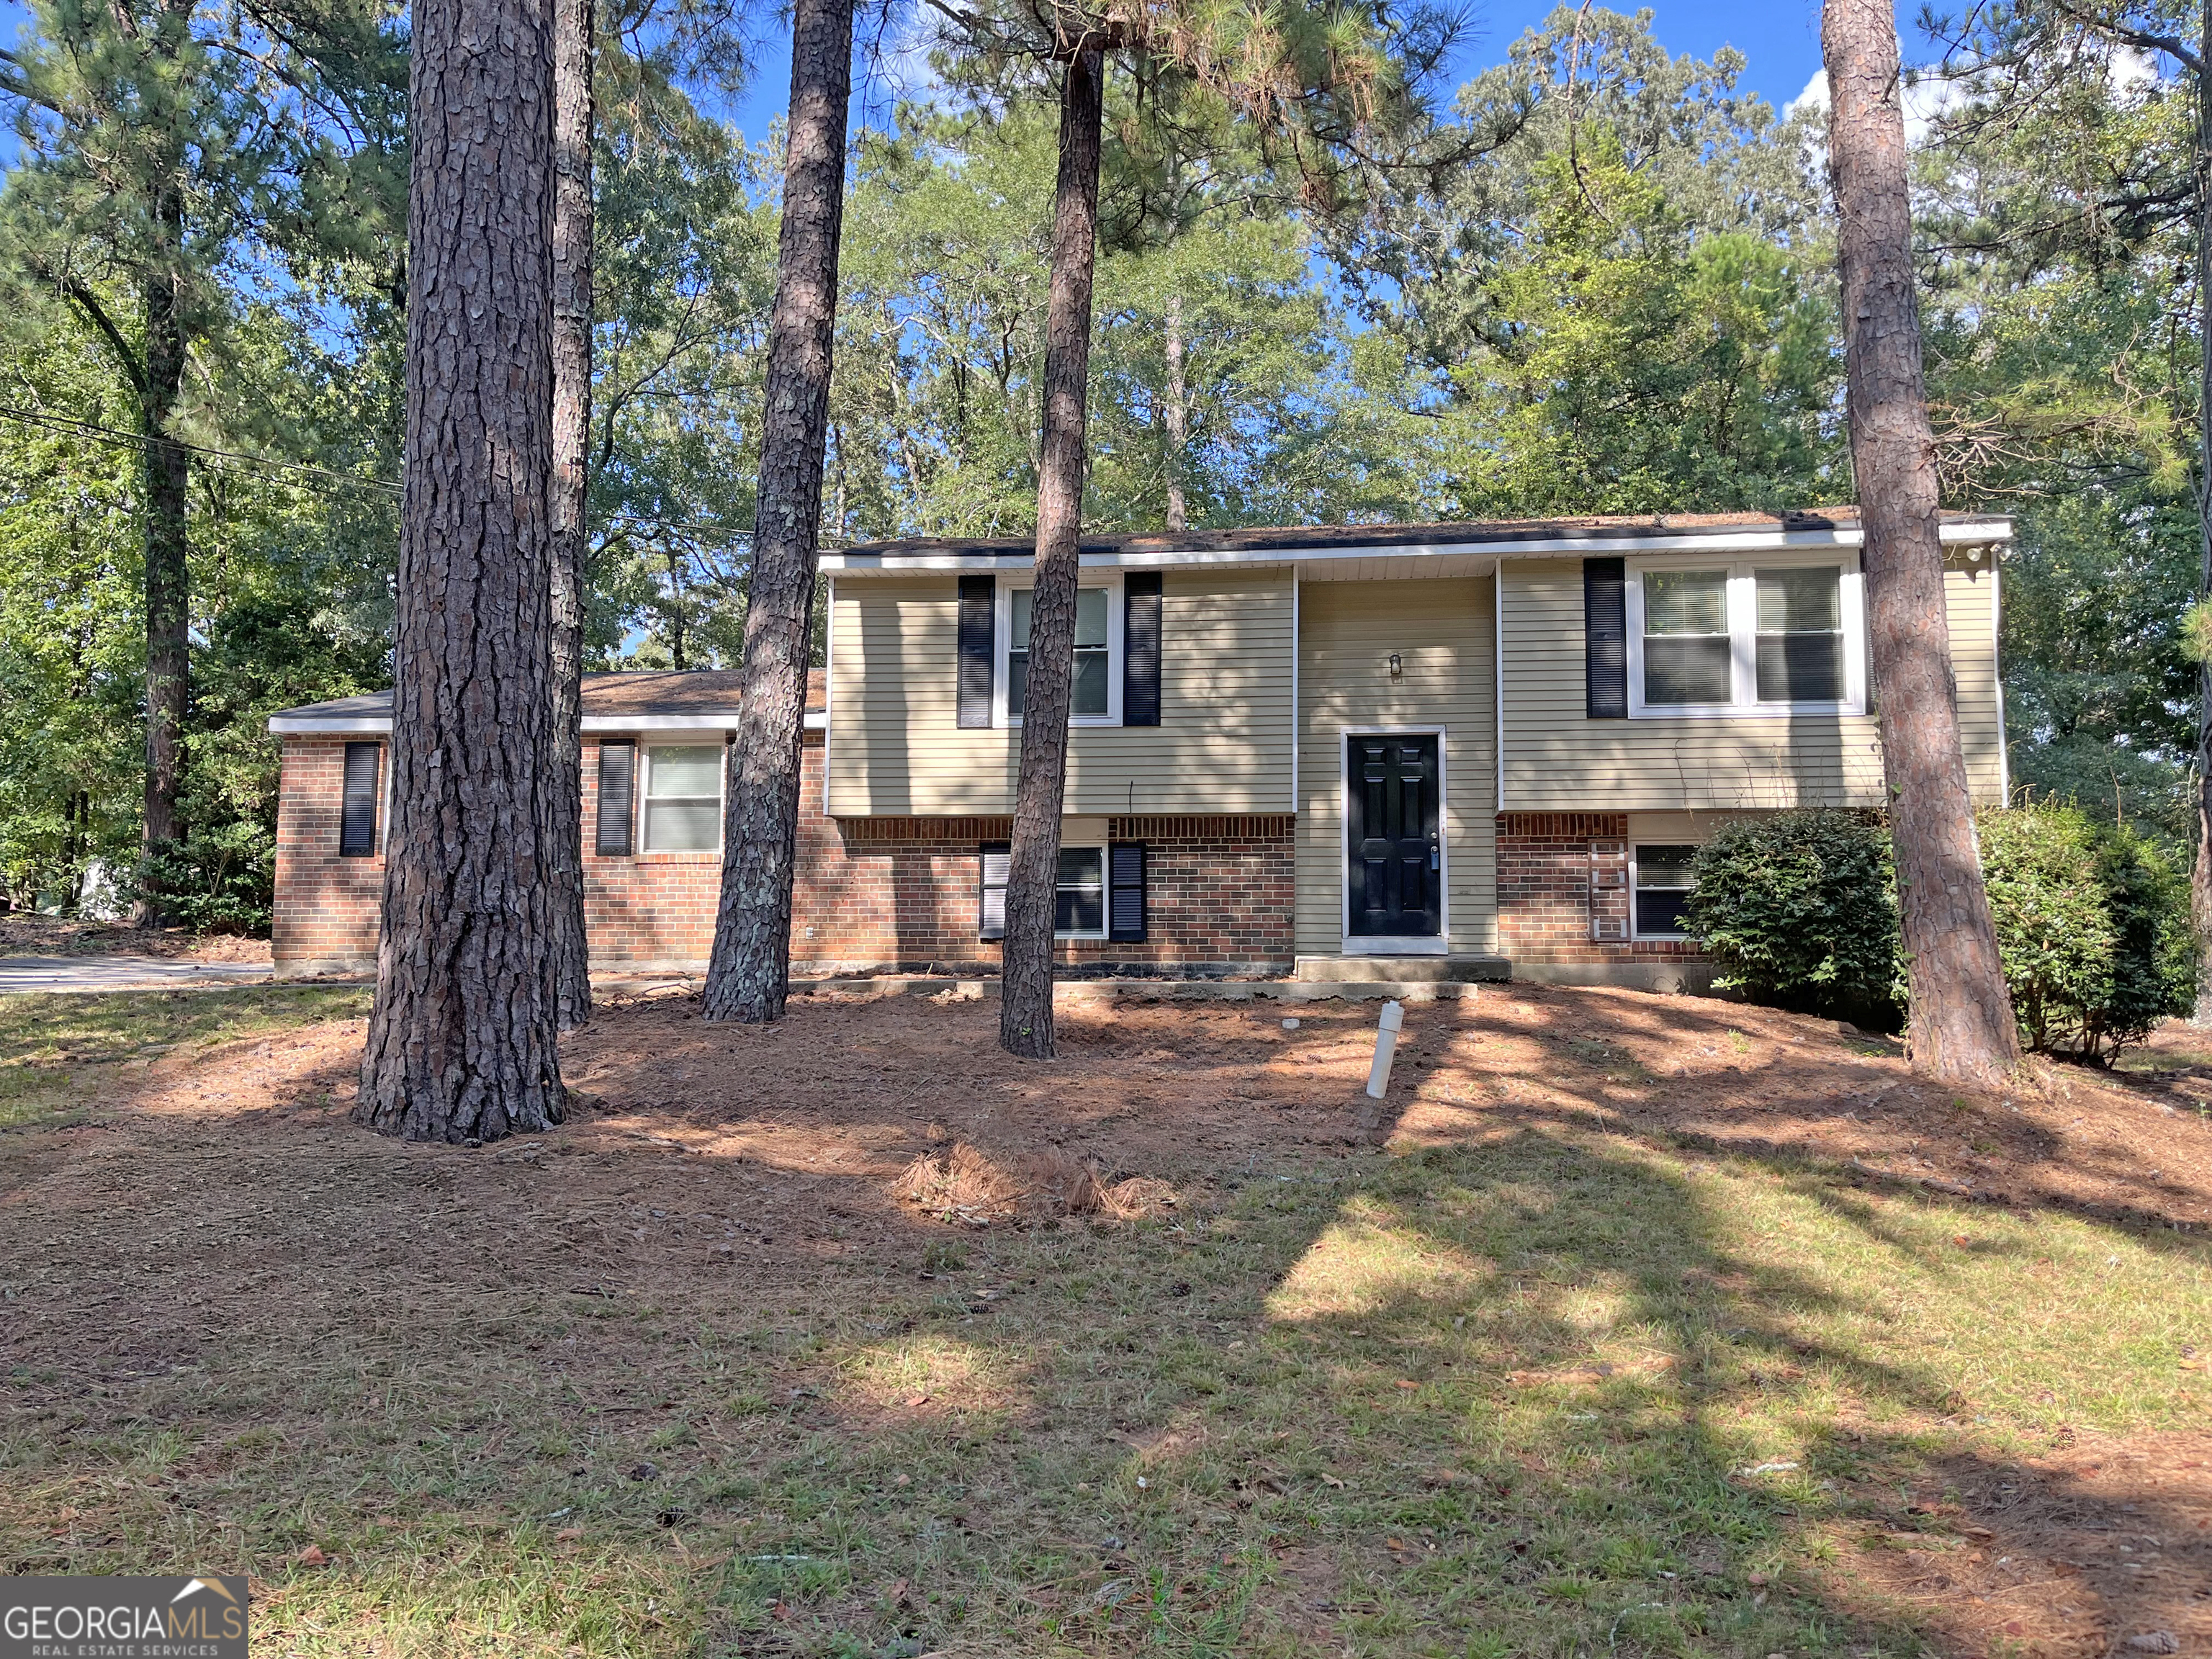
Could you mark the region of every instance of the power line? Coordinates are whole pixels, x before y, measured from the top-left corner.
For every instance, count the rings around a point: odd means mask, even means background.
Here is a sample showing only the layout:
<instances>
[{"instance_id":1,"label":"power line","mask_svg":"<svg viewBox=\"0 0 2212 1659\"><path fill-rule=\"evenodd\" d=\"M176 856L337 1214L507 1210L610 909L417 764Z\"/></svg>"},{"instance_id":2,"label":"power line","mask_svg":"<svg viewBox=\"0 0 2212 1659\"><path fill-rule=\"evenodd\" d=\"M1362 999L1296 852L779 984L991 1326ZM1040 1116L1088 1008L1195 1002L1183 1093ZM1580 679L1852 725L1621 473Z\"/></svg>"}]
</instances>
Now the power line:
<instances>
[{"instance_id":1,"label":"power line","mask_svg":"<svg viewBox=\"0 0 2212 1659\"><path fill-rule=\"evenodd\" d=\"M398 499L402 487L388 481L341 472L331 469L170 438L159 441L209 459L244 464L281 472L298 474ZM144 435L70 417L0 404L0 416L27 425L93 437L142 451L157 441ZM750 538L750 532L698 521L660 520L630 514L612 514L601 521L613 526L674 531L732 542Z\"/></svg>"}]
</instances>

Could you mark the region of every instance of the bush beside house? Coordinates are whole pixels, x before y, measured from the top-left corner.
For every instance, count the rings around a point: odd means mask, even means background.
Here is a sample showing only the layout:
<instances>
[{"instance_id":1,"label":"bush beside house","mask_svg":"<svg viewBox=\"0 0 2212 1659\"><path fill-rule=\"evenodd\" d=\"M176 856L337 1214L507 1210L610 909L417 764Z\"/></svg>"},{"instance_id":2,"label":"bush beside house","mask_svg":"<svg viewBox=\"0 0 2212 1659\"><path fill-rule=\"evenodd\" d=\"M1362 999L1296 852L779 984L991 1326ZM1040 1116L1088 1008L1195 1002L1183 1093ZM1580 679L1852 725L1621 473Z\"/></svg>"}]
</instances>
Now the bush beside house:
<instances>
[{"instance_id":1,"label":"bush beside house","mask_svg":"<svg viewBox=\"0 0 2212 1659\"><path fill-rule=\"evenodd\" d=\"M2038 1051L2108 1065L2121 1047L2145 1037L2160 1018L2188 1012L2194 997L2186 881L2157 844L2122 827L2096 823L2074 806L2047 805L1984 812L1978 822L1993 919L2024 1044ZM1717 983L1762 1002L1829 1013L1894 1028L1905 995L1893 868L1886 830L1867 816L1837 811L1802 811L1729 825L1700 852L1688 919L1722 972Z\"/></svg>"},{"instance_id":2,"label":"bush beside house","mask_svg":"<svg viewBox=\"0 0 2212 1659\"><path fill-rule=\"evenodd\" d=\"M1806 810L1739 822L1726 827L1698 853L1686 921L1721 970L1717 984L1763 1003L1842 1015L1880 1026L1893 1025L1899 927L1887 834L1863 814Z\"/></svg>"}]
</instances>

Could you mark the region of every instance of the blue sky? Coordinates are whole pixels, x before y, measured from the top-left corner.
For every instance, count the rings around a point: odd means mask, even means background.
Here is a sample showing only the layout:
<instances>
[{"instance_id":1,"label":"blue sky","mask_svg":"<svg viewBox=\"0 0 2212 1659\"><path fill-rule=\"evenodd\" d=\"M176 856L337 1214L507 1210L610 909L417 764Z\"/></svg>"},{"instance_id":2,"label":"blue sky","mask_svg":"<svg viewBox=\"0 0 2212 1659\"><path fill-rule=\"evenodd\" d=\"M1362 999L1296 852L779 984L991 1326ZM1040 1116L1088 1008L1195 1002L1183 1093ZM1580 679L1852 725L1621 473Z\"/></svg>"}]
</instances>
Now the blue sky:
<instances>
[{"instance_id":1,"label":"blue sky","mask_svg":"<svg viewBox=\"0 0 2212 1659\"><path fill-rule=\"evenodd\" d=\"M1764 4L1730 3L1730 0L1660 0L1655 6L1654 33L1672 52L1708 58L1723 46L1734 46L1750 60L1741 83L1780 108L1795 100L1820 70L1819 0L1774 0ZM1503 58L1509 43L1549 15L1558 0L1492 0L1476 9L1474 34L1446 79L1453 87ZM750 140L757 142L786 106L788 89L787 38L781 28L771 30L763 44L756 76L744 96L727 113ZM899 88L881 80L868 81L865 61L854 91L870 106L855 116L881 123ZM1610 0L1617 9L1634 10L1636 0Z\"/></svg>"},{"instance_id":2,"label":"blue sky","mask_svg":"<svg viewBox=\"0 0 2212 1659\"><path fill-rule=\"evenodd\" d=\"M1709 58L1723 46L1734 45L1749 59L1742 83L1781 108L1796 97L1820 69L1819 35L1820 0L1773 0L1753 5L1725 0L1660 0L1654 7L1656 35L1671 52ZM787 25L779 18L764 28L757 74L744 96L725 112L750 141L758 142L787 106L788 67ZM1454 86L1503 57L1510 41L1549 15L1557 0L1489 0L1475 11L1475 32L1446 78ZM864 60L857 88L856 118L883 122L900 88L881 76L870 77ZM0 0L0 36L11 40L26 16L20 3ZM0 130L0 166L13 160L13 137ZM1619 9L1634 9L1635 0L1611 0Z\"/></svg>"}]
</instances>

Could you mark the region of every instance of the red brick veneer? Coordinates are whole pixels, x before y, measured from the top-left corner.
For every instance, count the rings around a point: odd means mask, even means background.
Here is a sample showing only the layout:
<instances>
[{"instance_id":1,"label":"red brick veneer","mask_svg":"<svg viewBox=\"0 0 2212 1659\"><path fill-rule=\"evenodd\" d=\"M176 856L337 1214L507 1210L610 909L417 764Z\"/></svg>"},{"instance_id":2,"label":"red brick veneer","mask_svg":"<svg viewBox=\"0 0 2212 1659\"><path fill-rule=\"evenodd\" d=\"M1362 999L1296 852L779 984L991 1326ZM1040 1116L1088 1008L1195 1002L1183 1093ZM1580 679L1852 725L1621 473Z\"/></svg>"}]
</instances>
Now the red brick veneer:
<instances>
[{"instance_id":1,"label":"red brick veneer","mask_svg":"<svg viewBox=\"0 0 2212 1659\"><path fill-rule=\"evenodd\" d=\"M368 858L342 858L339 854L344 750L347 737L295 736L283 739L276 854L272 954L280 970L361 966L374 960L385 866L382 854Z\"/></svg>"},{"instance_id":2,"label":"red brick veneer","mask_svg":"<svg viewBox=\"0 0 2212 1659\"><path fill-rule=\"evenodd\" d=\"M977 939L978 847L1012 835L1006 817L823 819L818 809L818 768L810 767L803 784L799 876L792 947L794 967L835 972L877 968L996 970L1000 946ZM1191 974L1285 972L1293 962L1294 867L1293 820L1288 814L1245 817L1117 817L1108 819L1110 841L1144 842L1147 850L1147 939L1143 944L1069 940L1060 946L1059 960L1075 969L1167 969Z\"/></svg>"},{"instance_id":3,"label":"red brick veneer","mask_svg":"<svg viewBox=\"0 0 2212 1659\"><path fill-rule=\"evenodd\" d=\"M1626 884L1626 815L1617 813L1507 813L1497 817L1497 901L1500 951L1516 963L1594 964L1703 962L1704 957L1694 942L1592 940L1592 916L1625 924L1630 902ZM1600 849L1595 867L1618 870L1620 885L1592 887L1593 844Z\"/></svg>"},{"instance_id":4,"label":"red brick veneer","mask_svg":"<svg viewBox=\"0 0 2212 1659\"><path fill-rule=\"evenodd\" d=\"M826 818L821 814L822 750L819 734L809 732L804 754L792 957L799 972L996 969L1000 946L977 939L978 845L1011 835L1007 818ZM1181 973L1286 972L1292 963L1293 819L1276 815L1228 817L1116 817L1109 821L1112 840L1145 842L1148 850L1148 939L1142 944L1072 940L1060 948L1060 960L1075 969L1173 969ZM274 956L281 971L373 964L385 860L340 858L337 847L344 738L295 736L285 739L279 823ZM587 738L583 757L586 915L595 968L703 963L711 949L720 877L719 854L644 854L602 859L592 845L597 805L597 742Z\"/></svg>"}]
</instances>

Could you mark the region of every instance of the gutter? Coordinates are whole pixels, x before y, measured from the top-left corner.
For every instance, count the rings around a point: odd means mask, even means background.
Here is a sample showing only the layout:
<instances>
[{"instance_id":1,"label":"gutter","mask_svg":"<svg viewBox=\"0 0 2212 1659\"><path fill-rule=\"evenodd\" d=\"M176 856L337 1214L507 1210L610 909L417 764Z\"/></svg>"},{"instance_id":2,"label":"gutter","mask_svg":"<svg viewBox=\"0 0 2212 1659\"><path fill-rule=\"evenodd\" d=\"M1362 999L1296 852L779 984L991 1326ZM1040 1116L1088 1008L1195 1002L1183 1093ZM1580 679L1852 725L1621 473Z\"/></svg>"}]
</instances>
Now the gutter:
<instances>
[{"instance_id":1,"label":"gutter","mask_svg":"<svg viewBox=\"0 0 2212 1659\"><path fill-rule=\"evenodd\" d=\"M1853 527L1792 530L1753 527L1669 535L1594 533L1540 538L1310 547L1091 552L1079 556L1083 568L1162 568L1218 565L1311 566L1334 560L1386 558L1412 561L1462 556L1545 558L1711 551L1734 554L1863 546L1863 530ZM890 555L850 552L822 554L819 562L823 572L880 575L945 570L1018 572L1034 568L1034 556L1029 552ZM1993 519L1944 524L1939 529L1940 542L1948 547L2010 542L2013 533L2008 520Z\"/></svg>"},{"instance_id":2,"label":"gutter","mask_svg":"<svg viewBox=\"0 0 2212 1659\"><path fill-rule=\"evenodd\" d=\"M623 733L669 731L736 731L739 723L737 712L726 710L690 714L605 715L584 717L580 729L586 733ZM321 716L296 713L281 713L268 719L267 730L279 735L385 735L392 728L389 714L362 714ZM803 727L809 731L827 731L827 712L819 709L805 711Z\"/></svg>"}]
</instances>

